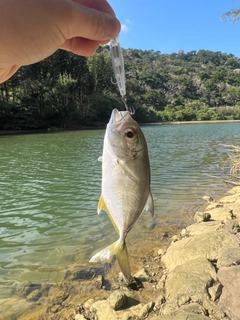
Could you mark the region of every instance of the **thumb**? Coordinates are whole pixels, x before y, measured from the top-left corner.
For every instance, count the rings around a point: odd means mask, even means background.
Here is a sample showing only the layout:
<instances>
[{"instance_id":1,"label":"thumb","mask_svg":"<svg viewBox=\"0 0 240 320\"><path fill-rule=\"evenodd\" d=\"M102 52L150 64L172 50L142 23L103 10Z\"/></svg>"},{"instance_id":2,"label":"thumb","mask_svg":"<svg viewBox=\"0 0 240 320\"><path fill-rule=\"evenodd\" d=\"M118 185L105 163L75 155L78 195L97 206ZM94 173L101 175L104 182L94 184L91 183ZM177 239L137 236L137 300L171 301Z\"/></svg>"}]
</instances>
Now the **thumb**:
<instances>
[{"instance_id":1,"label":"thumb","mask_svg":"<svg viewBox=\"0 0 240 320\"><path fill-rule=\"evenodd\" d=\"M119 20L113 15L105 12L100 11L87 7L81 5L75 2L72 2L73 9L70 16L69 27L69 35L68 39L75 37L81 37L92 40L101 41L108 40L113 37L119 34L121 27Z\"/></svg>"}]
</instances>

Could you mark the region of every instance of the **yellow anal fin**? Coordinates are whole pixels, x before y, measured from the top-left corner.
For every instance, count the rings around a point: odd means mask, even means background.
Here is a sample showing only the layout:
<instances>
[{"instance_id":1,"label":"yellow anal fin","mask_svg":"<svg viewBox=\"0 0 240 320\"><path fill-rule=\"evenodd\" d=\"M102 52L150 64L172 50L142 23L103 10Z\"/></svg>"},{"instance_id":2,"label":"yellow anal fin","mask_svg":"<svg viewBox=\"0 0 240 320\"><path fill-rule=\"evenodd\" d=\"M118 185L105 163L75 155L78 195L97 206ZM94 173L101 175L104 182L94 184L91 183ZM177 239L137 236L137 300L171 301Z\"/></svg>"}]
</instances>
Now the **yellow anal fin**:
<instances>
[{"instance_id":1,"label":"yellow anal fin","mask_svg":"<svg viewBox=\"0 0 240 320\"><path fill-rule=\"evenodd\" d=\"M119 235L119 230L109 210L102 195L101 195L99 199L98 206L97 210L98 214L103 210L107 213L114 227L118 233Z\"/></svg>"},{"instance_id":2,"label":"yellow anal fin","mask_svg":"<svg viewBox=\"0 0 240 320\"><path fill-rule=\"evenodd\" d=\"M103 196L101 195L99 199L97 211L98 214L103 210L108 213L108 209L105 203Z\"/></svg>"}]
</instances>

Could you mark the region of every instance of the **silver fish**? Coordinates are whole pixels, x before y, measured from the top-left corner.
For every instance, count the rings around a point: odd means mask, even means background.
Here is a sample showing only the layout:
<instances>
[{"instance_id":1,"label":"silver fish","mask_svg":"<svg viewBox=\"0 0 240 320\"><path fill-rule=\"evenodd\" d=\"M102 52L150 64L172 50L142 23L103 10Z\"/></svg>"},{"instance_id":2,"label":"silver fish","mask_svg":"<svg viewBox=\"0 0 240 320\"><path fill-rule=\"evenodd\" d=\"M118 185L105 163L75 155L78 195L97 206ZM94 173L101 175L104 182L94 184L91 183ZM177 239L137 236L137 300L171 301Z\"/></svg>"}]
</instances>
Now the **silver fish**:
<instances>
[{"instance_id":1,"label":"silver fish","mask_svg":"<svg viewBox=\"0 0 240 320\"><path fill-rule=\"evenodd\" d=\"M120 111L114 109L107 127L104 139L104 143L102 161L102 191L98 205L98 214L103 210L107 212L115 228L119 235L119 239L111 245L96 254L91 258L90 262L97 262L107 260L114 256L116 256L121 269L127 281L132 281L130 265L125 240L128 233L131 229L136 221L143 211L149 211L153 214L154 209L152 195L150 189L150 168L147 144L142 131L137 123L133 119L128 111Z\"/></svg>"}]
</instances>

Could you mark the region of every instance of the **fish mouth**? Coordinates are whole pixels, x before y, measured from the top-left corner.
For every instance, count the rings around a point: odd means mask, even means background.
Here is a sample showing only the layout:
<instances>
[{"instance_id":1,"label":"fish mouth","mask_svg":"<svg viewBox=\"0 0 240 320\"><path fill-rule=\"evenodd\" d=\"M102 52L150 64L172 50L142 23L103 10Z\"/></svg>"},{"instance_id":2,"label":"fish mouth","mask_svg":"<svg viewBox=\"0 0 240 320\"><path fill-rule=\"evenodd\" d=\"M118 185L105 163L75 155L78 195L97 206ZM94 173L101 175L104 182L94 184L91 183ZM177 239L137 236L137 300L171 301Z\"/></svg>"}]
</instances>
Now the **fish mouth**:
<instances>
[{"instance_id":1,"label":"fish mouth","mask_svg":"<svg viewBox=\"0 0 240 320\"><path fill-rule=\"evenodd\" d=\"M112 112L110 120L111 123L114 124L121 122L129 113L128 111L119 111L116 109L115 108Z\"/></svg>"}]
</instances>

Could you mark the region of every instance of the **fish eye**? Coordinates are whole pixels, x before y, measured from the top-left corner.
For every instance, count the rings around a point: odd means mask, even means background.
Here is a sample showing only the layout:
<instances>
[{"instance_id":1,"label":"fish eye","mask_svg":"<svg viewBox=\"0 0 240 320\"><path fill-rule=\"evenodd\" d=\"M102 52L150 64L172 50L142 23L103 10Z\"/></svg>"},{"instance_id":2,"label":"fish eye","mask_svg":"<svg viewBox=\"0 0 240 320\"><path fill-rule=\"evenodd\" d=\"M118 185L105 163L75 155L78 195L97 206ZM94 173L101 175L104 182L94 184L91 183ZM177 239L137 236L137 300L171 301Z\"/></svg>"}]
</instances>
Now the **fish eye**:
<instances>
[{"instance_id":1,"label":"fish eye","mask_svg":"<svg viewBox=\"0 0 240 320\"><path fill-rule=\"evenodd\" d=\"M136 131L132 128L130 128L126 130L124 134L127 139L131 140L135 140L136 136Z\"/></svg>"}]
</instances>

